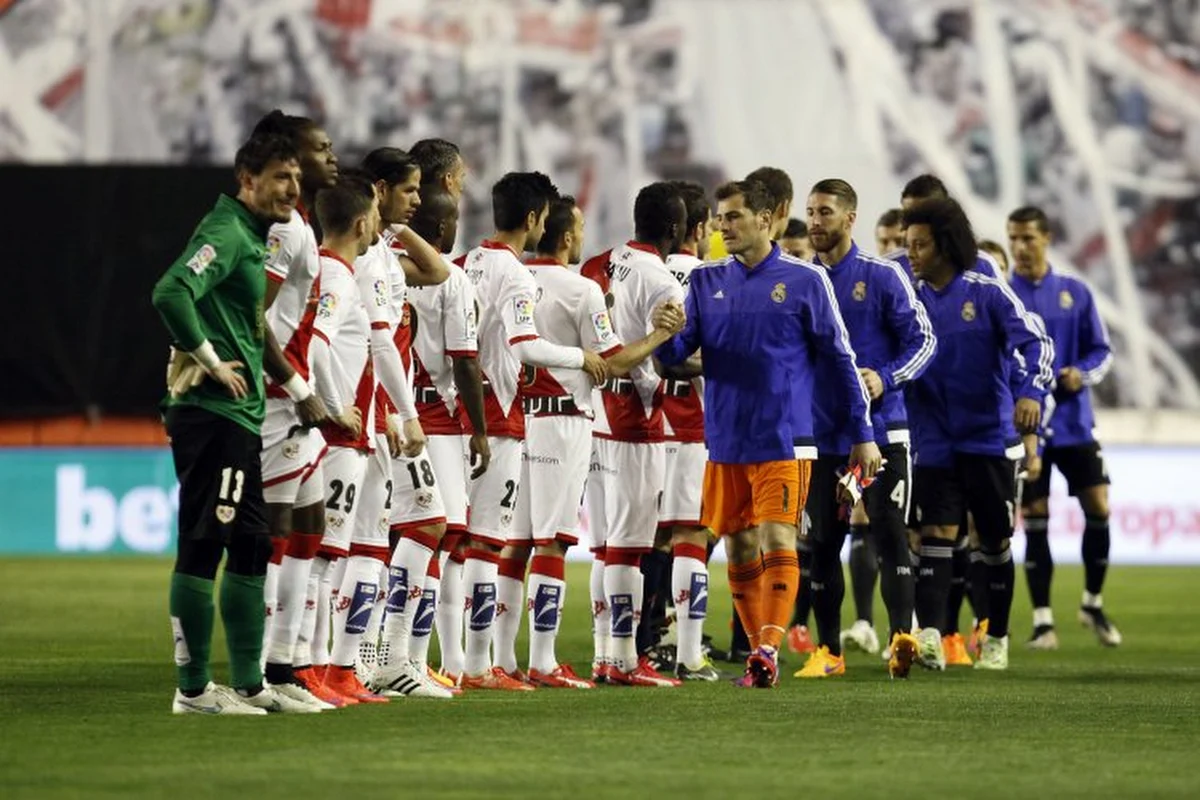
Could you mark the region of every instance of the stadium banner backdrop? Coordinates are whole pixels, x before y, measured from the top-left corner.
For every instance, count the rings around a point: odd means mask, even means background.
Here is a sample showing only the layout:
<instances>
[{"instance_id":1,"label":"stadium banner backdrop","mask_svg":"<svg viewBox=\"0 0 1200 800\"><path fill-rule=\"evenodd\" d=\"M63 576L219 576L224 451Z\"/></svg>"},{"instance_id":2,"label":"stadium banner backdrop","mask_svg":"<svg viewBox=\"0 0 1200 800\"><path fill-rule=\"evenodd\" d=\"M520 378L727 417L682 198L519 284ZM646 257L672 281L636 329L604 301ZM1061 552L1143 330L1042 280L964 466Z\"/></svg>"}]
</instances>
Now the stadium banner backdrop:
<instances>
[{"instance_id":1,"label":"stadium banner backdrop","mask_svg":"<svg viewBox=\"0 0 1200 800\"><path fill-rule=\"evenodd\" d=\"M33 554L168 554L174 551L178 490L169 449L101 449L0 449L0 500L5 511L0 517L0 555ZM1200 564L1200 499L1180 491L1177 477L1200 470L1200 448L1116 446L1105 448L1105 459L1112 481L1112 562L1120 564ZM1068 500L1065 483L1056 472L1052 486L1051 547L1057 562L1079 563L1083 518L1076 504ZM589 557L586 548L576 547L568 557L585 561ZM1015 552L1021 555L1025 547L1018 536Z\"/></svg>"}]
</instances>

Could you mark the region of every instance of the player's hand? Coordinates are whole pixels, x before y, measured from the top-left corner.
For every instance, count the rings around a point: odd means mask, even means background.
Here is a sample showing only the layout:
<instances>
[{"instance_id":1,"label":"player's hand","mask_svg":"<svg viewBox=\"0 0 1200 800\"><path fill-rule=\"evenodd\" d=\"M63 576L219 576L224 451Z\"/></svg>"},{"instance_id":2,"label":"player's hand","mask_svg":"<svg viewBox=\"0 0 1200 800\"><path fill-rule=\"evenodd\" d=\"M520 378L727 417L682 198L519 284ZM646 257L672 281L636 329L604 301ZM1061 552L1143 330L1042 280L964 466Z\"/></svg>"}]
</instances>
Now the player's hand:
<instances>
[{"instance_id":1,"label":"player's hand","mask_svg":"<svg viewBox=\"0 0 1200 800\"><path fill-rule=\"evenodd\" d=\"M301 423L307 427L315 427L329 418L329 412L321 398L314 392L306 399L295 404L296 411Z\"/></svg>"},{"instance_id":2,"label":"player's hand","mask_svg":"<svg viewBox=\"0 0 1200 800\"><path fill-rule=\"evenodd\" d=\"M1041 413L1040 403L1032 398L1020 398L1015 402L1013 419L1015 426L1020 433L1027 434L1036 432L1040 421Z\"/></svg>"},{"instance_id":3,"label":"player's hand","mask_svg":"<svg viewBox=\"0 0 1200 800\"><path fill-rule=\"evenodd\" d=\"M881 378L877 372L869 368L859 368L859 374L871 400L875 401L881 398L884 392L884 384Z\"/></svg>"},{"instance_id":4,"label":"player's hand","mask_svg":"<svg viewBox=\"0 0 1200 800\"><path fill-rule=\"evenodd\" d=\"M207 374L203 367L189 354L171 347L166 376L167 387L171 397L176 398L182 395L202 382Z\"/></svg>"},{"instance_id":5,"label":"player's hand","mask_svg":"<svg viewBox=\"0 0 1200 800\"><path fill-rule=\"evenodd\" d=\"M851 448L849 459L849 466L860 465L862 472L862 478L864 482L874 477L880 470L882 466L882 457L880 449L873 440L855 445Z\"/></svg>"},{"instance_id":6,"label":"player's hand","mask_svg":"<svg viewBox=\"0 0 1200 800\"><path fill-rule=\"evenodd\" d=\"M1035 451L1026 454L1023 464L1022 471L1024 474L1023 480L1030 483L1035 482L1039 479L1043 466L1042 457Z\"/></svg>"},{"instance_id":7,"label":"player's hand","mask_svg":"<svg viewBox=\"0 0 1200 800\"><path fill-rule=\"evenodd\" d=\"M584 363L581 369L588 374L594 384L598 386L602 384L607 380L609 373L607 362L600 356L596 353L584 350Z\"/></svg>"},{"instance_id":8,"label":"player's hand","mask_svg":"<svg viewBox=\"0 0 1200 800\"><path fill-rule=\"evenodd\" d=\"M483 434L475 434L470 437L469 443L470 461L472 468L471 479L476 480L486 472L490 463L491 454L487 436Z\"/></svg>"},{"instance_id":9,"label":"player's hand","mask_svg":"<svg viewBox=\"0 0 1200 800\"><path fill-rule=\"evenodd\" d=\"M1069 366L1060 370L1057 377L1057 383L1058 387L1069 393L1078 393L1083 387L1083 377L1080 369L1073 366Z\"/></svg>"},{"instance_id":10,"label":"player's hand","mask_svg":"<svg viewBox=\"0 0 1200 800\"><path fill-rule=\"evenodd\" d=\"M234 399L241 400L248 396L249 390L245 378L236 371L244 366L242 362L236 361L224 361L208 372L208 375L226 388Z\"/></svg>"},{"instance_id":11,"label":"player's hand","mask_svg":"<svg viewBox=\"0 0 1200 800\"><path fill-rule=\"evenodd\" d=\"M360 436L362 432L362 416L360 410L354 406L345 407L338 415L331 415L331 420L340 427L348 431L356 438Z\"/></svg>"},{"instance_id":12,"label":"player's hand","mask_svg":"<svg viewBox=\"0 0 1200 800\"><path fill-rule=\"evenodd\" d=\"M403 455L409 458L414 458L420 455L426 446L426 438L418 418L414 418L403 423L403 444L401 448Z\"/></svg>"},{"instance_id":13,"label":"player's hand","mask_svg":"<svg viewBox=\"0 0 1200 800\"><path fill-rule=\"evenodd\" d=\"M403 452L401 431L398 422L398 418L390 414L388 414L386 424L386 436L389 452L392 458L399 458Z\"/></svg>"},{"instance_id":14,"label":"player's hand","mask_svg":"<svg viewBox=\"0 0 1200 800\"><path fill-rule=\"evenodd\" d=\"M653 310L651 320L654 327L673 335L683 329L686 319L683 310L677 303L672 302L660 305Z\"/></svg>"}]
</instances>

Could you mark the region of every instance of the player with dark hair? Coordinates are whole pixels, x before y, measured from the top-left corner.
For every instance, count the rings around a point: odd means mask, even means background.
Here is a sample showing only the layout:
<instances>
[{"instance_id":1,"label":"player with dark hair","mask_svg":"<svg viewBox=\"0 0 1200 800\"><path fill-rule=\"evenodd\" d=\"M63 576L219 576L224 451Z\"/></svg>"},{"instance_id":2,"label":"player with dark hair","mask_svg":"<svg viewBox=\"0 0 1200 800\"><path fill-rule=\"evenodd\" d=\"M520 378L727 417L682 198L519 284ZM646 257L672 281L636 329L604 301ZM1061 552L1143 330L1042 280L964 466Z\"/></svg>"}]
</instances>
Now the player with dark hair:
<instances>
[{"instance_id":1,"label":"player with dark hair","mask_svg":"<svg viewBox=\"0 0 1200 800\"><path fill-rule=\"evenodd\" d=\"M904 249L904 235L902 223L902 208L893 208L884 212L876 221L874 230L875 252L883 257Z\"/></svg>"},{"instance_id":2,"label":"player with dark hair","mask_svg":"<svg viewBox=\"0 0 1200 800\"><path fill-rule=\"evenodd\" d=\"M849 451L850 464L873 476L880 467L866 396L829 279L821 268L786 256L772 240L773 209L768 192L759 182L747 181L723 185L717 192L719 224L731 258L694 270L687 299L685 329L657 352L664 365L678 364L699 349L704 351L706 436L710 454L704 481L702 524L726 540L730 585L736 609L753 646L740 686L769 688L778 682L778 654L792 610L800 574L795 549L798 516L808 492L808 462L816 456L812 408L817 370L826 365L835 377L830 388L849 410L854 442Z\"/></svg>"},{"instance_id":3,"label":"player with dark hair","mask_svg":"<svg viewBox=\"0 0 1200 800\"><path fill-rule=\"evenodd\" d=\"M907 399L916 455L913 495L921 529L920 576L916 595L921 665L944 670L946 660L941 639L952 572L951 557L965 511L971 511L978 529L987 597L990 631L975 665L976 669L1007 669L1008 657L1008 620L1013 594L1013 568L1010 546L1015 510L1016 459L1021 452L1018 434L1036 431L1041 417L1043 399L1053 386L1053 345L1006 284L971 270L978 251L971 225L958 203L948 198L919 202L904 211L908 251L919 282L916 293L927 309L938 343L937 354L922 376L912 383ZM1008 385L1010 361L1015 350L1029 367L1015 401Z\"/></svg>"},{"instance_id":4,"label":"player with dark hair","mask_svg":"<svg viewBox=\"0 0 1200 800\"><path fill-rule=\"evenodd\" d=\"M802 220L791 218L779 239L780 246L786 254L801 260L811 261L815 252L812 245L807 224Z\"/></svg>"},{"instance_id":5,"label":"player with dark hair","mask_svg":"<svg viewBox=\"0 0 1200 800\"><path fill-rule=\"evenodd\" d=\"M449 194L456 202L460 201L465 188L468 171L460 149L456 144L440 138L421 139L409 148L409 156L420 166L422 192L433 189Z\"/></svg>"},{"instance_id":6,"label":"player with dark hair","mask_svg":"<svg viewBox=\"0 0 1200 800\"><path fill-rule=\"evenodd\" d=\"M906 209L917 202L929 199L945 199L950 197L949 191L944 182L936 176L928 173L924 173L909 180L902 189L901 196L902 209Z\"/></svg>"},{"instance_id":7,"label":"player with dark hair","mask_svg":"<svg viewBox=\"0 0 1200 800\"><path fill-rule=\"evenodd\" d=\"M264 370L280 385L294 385L294 372L263 319L262 309L266 288L267 233L272 223L289 221L298 201L301 176L296 145L286 137L266 135L252 138L239 149L234 162L239 189L236 197L222 196L197 227L185 251L154 286L153 303L179 350L188 353L206 372L203 380L165 398L165 422L180 483L178 550L169 593L169 610L174 636L178 682L172 712L247 715L270 711L319 712L317 704L299 701L264 684L260 663L264 629L263 584L271 549L262 483L260 430L265 416ZM230 660L232 688L212 683L210 665L215 579L223 557L227 556L219 600Z\"/></svg>"},{"instance_id":8,"label":"player with dark hair","mask_svg":"<svg viewBox=\"0 0 1200 800\"><path fill-rule=\"evenodd\" d=\"M498 584L500 574L518 584L523 584L525 565L514 560L500 568L500 552L511 537L520 484L524 419L518 395L522 365L584 370L597 385L608 375L604 360L593 351L557 345L539 336L534 320L537 284L520 259L521 252L536 247L542 237L549 207L558 194L547 176L537 172L507 173L492 188L495 235L467 253L462 264L475 289L480 308L478 335L480 365L483 371L485 411L491 462L488 470L472 481L469 488L471 545L463 568L468 622L462 683L463 687L523 691L533 688L492 663L490 652L494 628L501 614L520 615L522 592L501 599Z\"/></svg>"},{"instance_id":9,"label":"player with dark hair","mask_svg":"<svg viewBox=\"0 0 1200 800\"><path fill-rule=\"evenodd\" d=\"M994 240L986 239L982 239L977 242L979 250L989 254L995 261L1000 271L1001 276L1005 279L1010 279L1010 266L1007 253L1002 245Z\"/></svg>"},{"instance_id":10,"label":"player with dark hair","mask_svg":"<svg viewBox=\"0 0 1200 800\"><path fill-rule=\"evenodd\" d=\"M840 553L852 521L848 512L861 498L870 521L856 532L860 540L870 539L882 562L883 593L890 620L890 674L905 678L916 655L917 643L910 632L913 609L914 576L905 530L911 486L911 457L903 387L921 376L934 357L937 343L924 307L917 301L910 282L896 263L863 253L853 241L852 233L857 214L857 195L852 186L842 179L825 179L812 186L805 208L817 263L826 269L872 406L873 437L883 456L883 469L878 475L847 473L847 463L854 430L841 399L824 392L813 396L814 430L818 451L806 506L813 552L812 594L820 645L796 677L821 678L845 673L839 632L844 583ZM824 364L818 367L817 385L828 385L836 380ZM872 627L857 598L860 622Z\"/></svg>"},{"instance_id":11,"label":"player with dark hair","mask_svg":"<svg viewBox=\"0 0 1200 800\"><path fill-rule=\"evenodd\" d=\"M783 236L790 221L791 206L794 198L794 190L792 181L786 172L776 167L764 166L753 171L746 176L745 180L760 183L766 188L772 207L772 222L770 237L772 241L777 241Z\"/></svg>"},{"instance_id":12,"label":"player with dark hair","mask_svg":"<svg viewBox=\"0 0 1200 800\"><path fill-rule=\"evenodd\" d=\"M1118 646L1122 636L1103 610L1101 594L1107 571L1110 543L1108 486L1110 482L1095 431L1090 389L1104 378L1112 364L1112 351L1106 330L1086 283L1054 271L1046 258L1051 239L1049 220L1041 209L1029 206L1016 209L1008 217L1007 232L1015 263L1011 285L1030 311L1040 315L1055 346L1055 373L1057 378L1054 412L1043 432L1046 441L1040 475L1024 484L1022 513L1027 541L1025 570L1033 607L1033 632L1028 647L1043 650L1058 648L1050 602L1053 562L1048 539L1050 473L1056 466L1067 481L1070 494L1078 499L1086 521L1081 545L1086 584L1078 617L1082 624L1094 631L1103 646Z\"/></svg>"}]
</instances>

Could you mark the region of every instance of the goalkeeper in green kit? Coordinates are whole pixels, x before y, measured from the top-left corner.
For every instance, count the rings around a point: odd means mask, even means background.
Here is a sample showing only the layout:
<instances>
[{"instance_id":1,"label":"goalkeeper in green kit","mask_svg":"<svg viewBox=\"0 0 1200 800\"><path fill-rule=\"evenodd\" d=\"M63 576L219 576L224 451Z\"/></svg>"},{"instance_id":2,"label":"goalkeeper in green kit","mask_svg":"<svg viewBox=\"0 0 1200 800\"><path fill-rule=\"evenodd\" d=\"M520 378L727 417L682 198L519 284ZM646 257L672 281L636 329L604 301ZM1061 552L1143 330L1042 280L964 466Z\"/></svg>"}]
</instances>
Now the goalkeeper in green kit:
<instances>
[{"instance_id":1,"label":"goalkeeper in green kit","mask_svg":"<svg viewBox=\"0 0 1200 800\"><path fill-rule=\"evenodd\" d=\"M271 550L262 491L260 430L265 412L263 369L296 401L302 422L313 425L327 416L322 402L288 364L264 321L266 238L271 223L288 221L299 196L300 169L293 143L277 136L260 136L247 141L236 154L237 196L221 196L196 228L184 252L154 287L153 301L177 348L168 372L169 395L164 402L166 426L180 487L178 551L168 597L179 682L172 706L173 713L260 715L270 712L313 712L321 709L300 703L264 685L260 662L264 623L263 582ZM230 657L231 687L213 684L209 667L217 570L225 557L219 602Z\"/></svg>"}]
</instances>

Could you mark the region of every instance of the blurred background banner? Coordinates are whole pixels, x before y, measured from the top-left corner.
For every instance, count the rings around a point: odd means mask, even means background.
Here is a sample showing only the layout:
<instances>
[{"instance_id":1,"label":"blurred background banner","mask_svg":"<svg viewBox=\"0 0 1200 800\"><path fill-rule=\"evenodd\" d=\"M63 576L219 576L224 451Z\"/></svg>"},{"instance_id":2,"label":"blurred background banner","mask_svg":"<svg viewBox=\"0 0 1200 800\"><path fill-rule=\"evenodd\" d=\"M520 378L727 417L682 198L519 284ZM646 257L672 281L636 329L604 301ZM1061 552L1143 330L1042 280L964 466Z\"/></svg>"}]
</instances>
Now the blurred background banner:
<instances>
[{"instance_id":1,"label":"blurred background banner","mask_svg":"<svg viewBox=\"0 0 1200 800\"><path fill-rule=\"evenodd\" d=\"M692 177L709 186L764 164L784 167L796 181L799 217L806 187L824 176L846 177L861 193L859 239L869 243L873 219L896 202L904 180L932 170L965 202L981 236L1003 240L1005 214L1022 203L1041 204L1055 221L1054 267L1089 279L1117 349L1116 368L1096 393L1109 406L1200 409L1200 6L1189 0L260 0L0 0L0 153L2 185L24 213L6 216L6 275L22 272L21 313L5 315L3 366L16 365L23 380L0 399L0 414L152 412L165 336L148 309L148 291L219 188L231 186L226 167L254 120L274 107L312 116L328 128L345 163L372 149L438 135L461 143L471 172L460 250L490 229L489 185L507 169L541 169L587 209L588 252L598 252L629 235L632 196L655 177ZM172 165L164 174L130 169Z\"/></svg>"}]
</instances>

